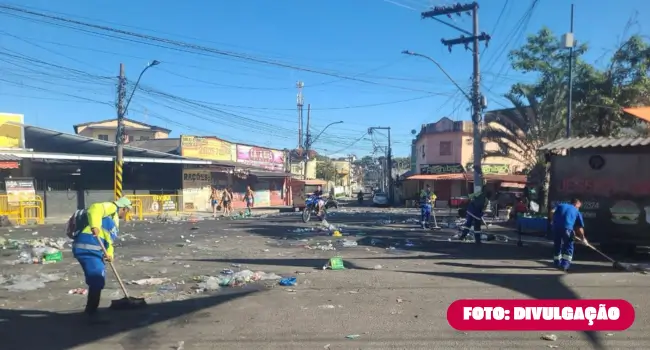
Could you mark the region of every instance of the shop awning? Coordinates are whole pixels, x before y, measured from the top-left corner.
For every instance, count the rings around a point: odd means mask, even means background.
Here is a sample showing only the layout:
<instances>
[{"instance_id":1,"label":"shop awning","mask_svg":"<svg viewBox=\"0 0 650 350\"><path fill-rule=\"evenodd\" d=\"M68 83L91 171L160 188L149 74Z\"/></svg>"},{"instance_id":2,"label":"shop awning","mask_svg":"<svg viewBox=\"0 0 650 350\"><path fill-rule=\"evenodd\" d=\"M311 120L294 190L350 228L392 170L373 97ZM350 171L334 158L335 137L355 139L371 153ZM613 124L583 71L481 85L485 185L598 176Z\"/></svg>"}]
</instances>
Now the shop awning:
<instances>
[{"instance_id":1,"label":"shop awning","mask_svg":"<svg viewBox=\"0 0 650 350\"><path fill-rule=\"evenodd\" d=\"M453 174L423 174L410 176L405 180L435 180L439 181L446 180L462 180L464 181L468 179L467 174L463 173L457 173Z\"/></svg>"},{"instance_id":2,"label":"shop awning","mask_svg":"<svg viewBox=\"0 0 650 350\"><path fill-rule=\"evenodd\" d=\"M279 172L265 171L261 171L251 170L249 174L259 178L280 178L289 177L292 175L289 173Z\"/></svg>"},{"instance_id":3,"label":"shop awning","mask_svg":"<svg viewBox=\"0 0 650 350\"><path fill-rule=\"evenodd\" d=\"M647 122L650 122L650 107L633 107L629 108L623 108L623 111L626 113L643 120Z\"/></svg>"},{"instance_id":4,"label":"shop awning","mask_svg":"<svg viewBox=\"0 0 650 350\"><path fill-rule=\"evenodd\" d=\"M0 156L12 156L21 159L32 159L55 160L86 161L90 161L113 162L115 158L111 156L80 154L68 154L39 152L2 152ZM124 162L129 163L151 163L174 164L184 164L207 165L212 164L212 161L197 160L181 158L161 158L139 157L128 157L124 156Z\"/></svg>"},{"instance_id":5,"label":"shop awning","mask_svg":"<svg viewBox=\"0 0 650 350\"><path fill-rule=\"evenodd\" d=\"M496 182L500 181L504 182L513 183L526 184L527 182L527 176L525 175L513 175L507 174L499 175L493 174L495 175L484 175L484 179L488 182Z\"/></svg>"},{"instance_id":6,"label":"shop awning","mask_svg":"<svg viewBox=\"0 0 650 350\"><path fill-rule=\"evenodd\" d=\"M18 169L20 168L20 164L19 162L21 158L8 154L0 154L0 169Z\"/></svg>"},{"instance_id":7,"label":"shop awning","mask_svg":"<svg viewBox=\"0 0 650 350\"><path fill-rule=\"evenodd\" d=\"M307 180L292 178L292 181L295 181L304 183L306 185L319 185L323 186L327 184L328 183L324 180L314 179L309 179Z\"/></svg>"}]
</instances>

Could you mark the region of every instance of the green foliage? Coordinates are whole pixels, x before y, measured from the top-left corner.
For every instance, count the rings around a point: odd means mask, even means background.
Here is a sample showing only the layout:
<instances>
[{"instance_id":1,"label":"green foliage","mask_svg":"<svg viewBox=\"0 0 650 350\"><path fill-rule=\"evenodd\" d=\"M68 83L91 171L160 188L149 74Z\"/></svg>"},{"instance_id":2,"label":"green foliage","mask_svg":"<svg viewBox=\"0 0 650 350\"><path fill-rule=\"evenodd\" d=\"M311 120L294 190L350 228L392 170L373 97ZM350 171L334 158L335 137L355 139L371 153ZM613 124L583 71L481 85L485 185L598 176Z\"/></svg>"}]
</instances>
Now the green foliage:
<instances>
[{"instance_id":1,"label":"green foliage","mask_svg":"<svg viewBox=\"0 0 650 350\"><path fill-rule=\"evenodd\" d=\"M327 159L318 162L316 168L316 177L323 180L332 181L336 179L337 172L335 166L331 160Z\"/></svg>"},{"instance_id":2,"label":"green foliage","mask_svg":"<svg viewBox=\"0 0 650 350\"><path fill-rule=\"evenodd\" d=\"M523 163L531 181L540 185L543 196L540 202L541 208L545 208L548 190L549 170L538 151L539 147L565 135L568 93L569 50L563 47L559 37L546 27L529 37L523 46L510 52L509 57L513 70L536 76L534 83L516 83L506 96L513 108L486 114L482 136L485 142L493 142L499 146L497 150L484 152L484 158L505 157ZM614 51L605 67L601 68L585 62L582 58L589 48L586 44L578 45L574 50L572 113L572 136L620 136L624 132L630 135L650 135L648 124L623 113L622 108L650 105L650 45L640 35L628 36Z\"/></svg>"}]
</instances>

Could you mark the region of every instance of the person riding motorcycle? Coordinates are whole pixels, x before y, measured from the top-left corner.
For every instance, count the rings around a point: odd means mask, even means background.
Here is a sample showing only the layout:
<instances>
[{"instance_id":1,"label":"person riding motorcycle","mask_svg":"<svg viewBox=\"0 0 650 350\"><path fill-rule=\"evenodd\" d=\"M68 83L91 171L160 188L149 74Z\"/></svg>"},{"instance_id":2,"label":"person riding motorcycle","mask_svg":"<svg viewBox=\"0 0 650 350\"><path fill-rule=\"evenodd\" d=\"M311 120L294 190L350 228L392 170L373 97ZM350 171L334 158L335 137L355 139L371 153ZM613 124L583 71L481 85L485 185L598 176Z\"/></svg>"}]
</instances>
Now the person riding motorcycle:
<instances>
[{"instance_id":1,"label":"person riding motorcycle","mask_svg":"<svg viewBox=\"0 0 650 350\"><path fill-rule=\"evenodd\" d=\"M316 197L317 201L318 216L322 214L322 208L324 207L325 203L322 197L323 195L322 187L319 185L316 190L312 193L312 196Z\"/></svg>"}]
</instances>

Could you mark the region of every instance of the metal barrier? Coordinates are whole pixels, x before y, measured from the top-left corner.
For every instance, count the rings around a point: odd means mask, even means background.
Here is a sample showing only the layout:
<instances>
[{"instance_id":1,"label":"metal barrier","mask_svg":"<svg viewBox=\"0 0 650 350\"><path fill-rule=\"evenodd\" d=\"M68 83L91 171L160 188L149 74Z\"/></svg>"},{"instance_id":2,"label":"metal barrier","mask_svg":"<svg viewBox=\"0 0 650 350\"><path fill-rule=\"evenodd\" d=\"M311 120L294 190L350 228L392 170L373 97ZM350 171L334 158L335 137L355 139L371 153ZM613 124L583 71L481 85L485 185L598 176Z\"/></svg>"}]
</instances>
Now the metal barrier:
<instances>
[{"instance_id":1,"label":"metal barrier","mask_svg":"<svg viewBox=\"0 0 650 350\"><path fill-rule=\"evenodd\" d=\"M24 225L32 221L37 224L44 224L44 202L40 196L36 196L32 199L15 201L7 195L0 195L0 216L7 216L9 220L20 225Z\"/></svg>"},{"instance_id":2,"label":"metal barrier","mask_svg":"<svg viewBox=\"0 0 650 350\"><path fill-rule=\"evenodd\" d=\"M184 213L193 210L184 210L183 205L182 195L127 195L126 197L130 199L132 203L133 209L129 216L141 220L145 217L150 216L159 216L167 213L170 214L175 214Z\"/></svg>"}]
</instances>

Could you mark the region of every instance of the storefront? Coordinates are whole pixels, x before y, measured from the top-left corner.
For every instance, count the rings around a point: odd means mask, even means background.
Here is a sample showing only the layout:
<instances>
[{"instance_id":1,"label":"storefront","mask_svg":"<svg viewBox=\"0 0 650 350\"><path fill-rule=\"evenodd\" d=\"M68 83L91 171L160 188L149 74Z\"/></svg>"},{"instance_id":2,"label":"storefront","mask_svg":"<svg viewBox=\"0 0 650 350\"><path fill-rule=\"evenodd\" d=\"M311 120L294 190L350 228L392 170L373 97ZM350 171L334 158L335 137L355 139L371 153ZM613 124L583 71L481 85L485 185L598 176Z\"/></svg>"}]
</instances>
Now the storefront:
<instances>
[{"instance_id":1,"label":"storefront","mask_svg":"<svg viewBox=\"0 0 650 350\"><path fill-rule=\"evenodd\" d=\"M460 164L431 164L421 166L420 170L420 174L409 176L403 183L405 199L417 200L421 190L430 185L437 197L437 206L442 206L447 205L454 199L466 197L473 190L473 168L471 164L464 166ZM524 189L526 181L526 176L509 174L510 170L510 166L506 164L491 164L487 163L482 165L483 177L485 184L491 184L496 189Z\"/></svg>"}]
</instances>

